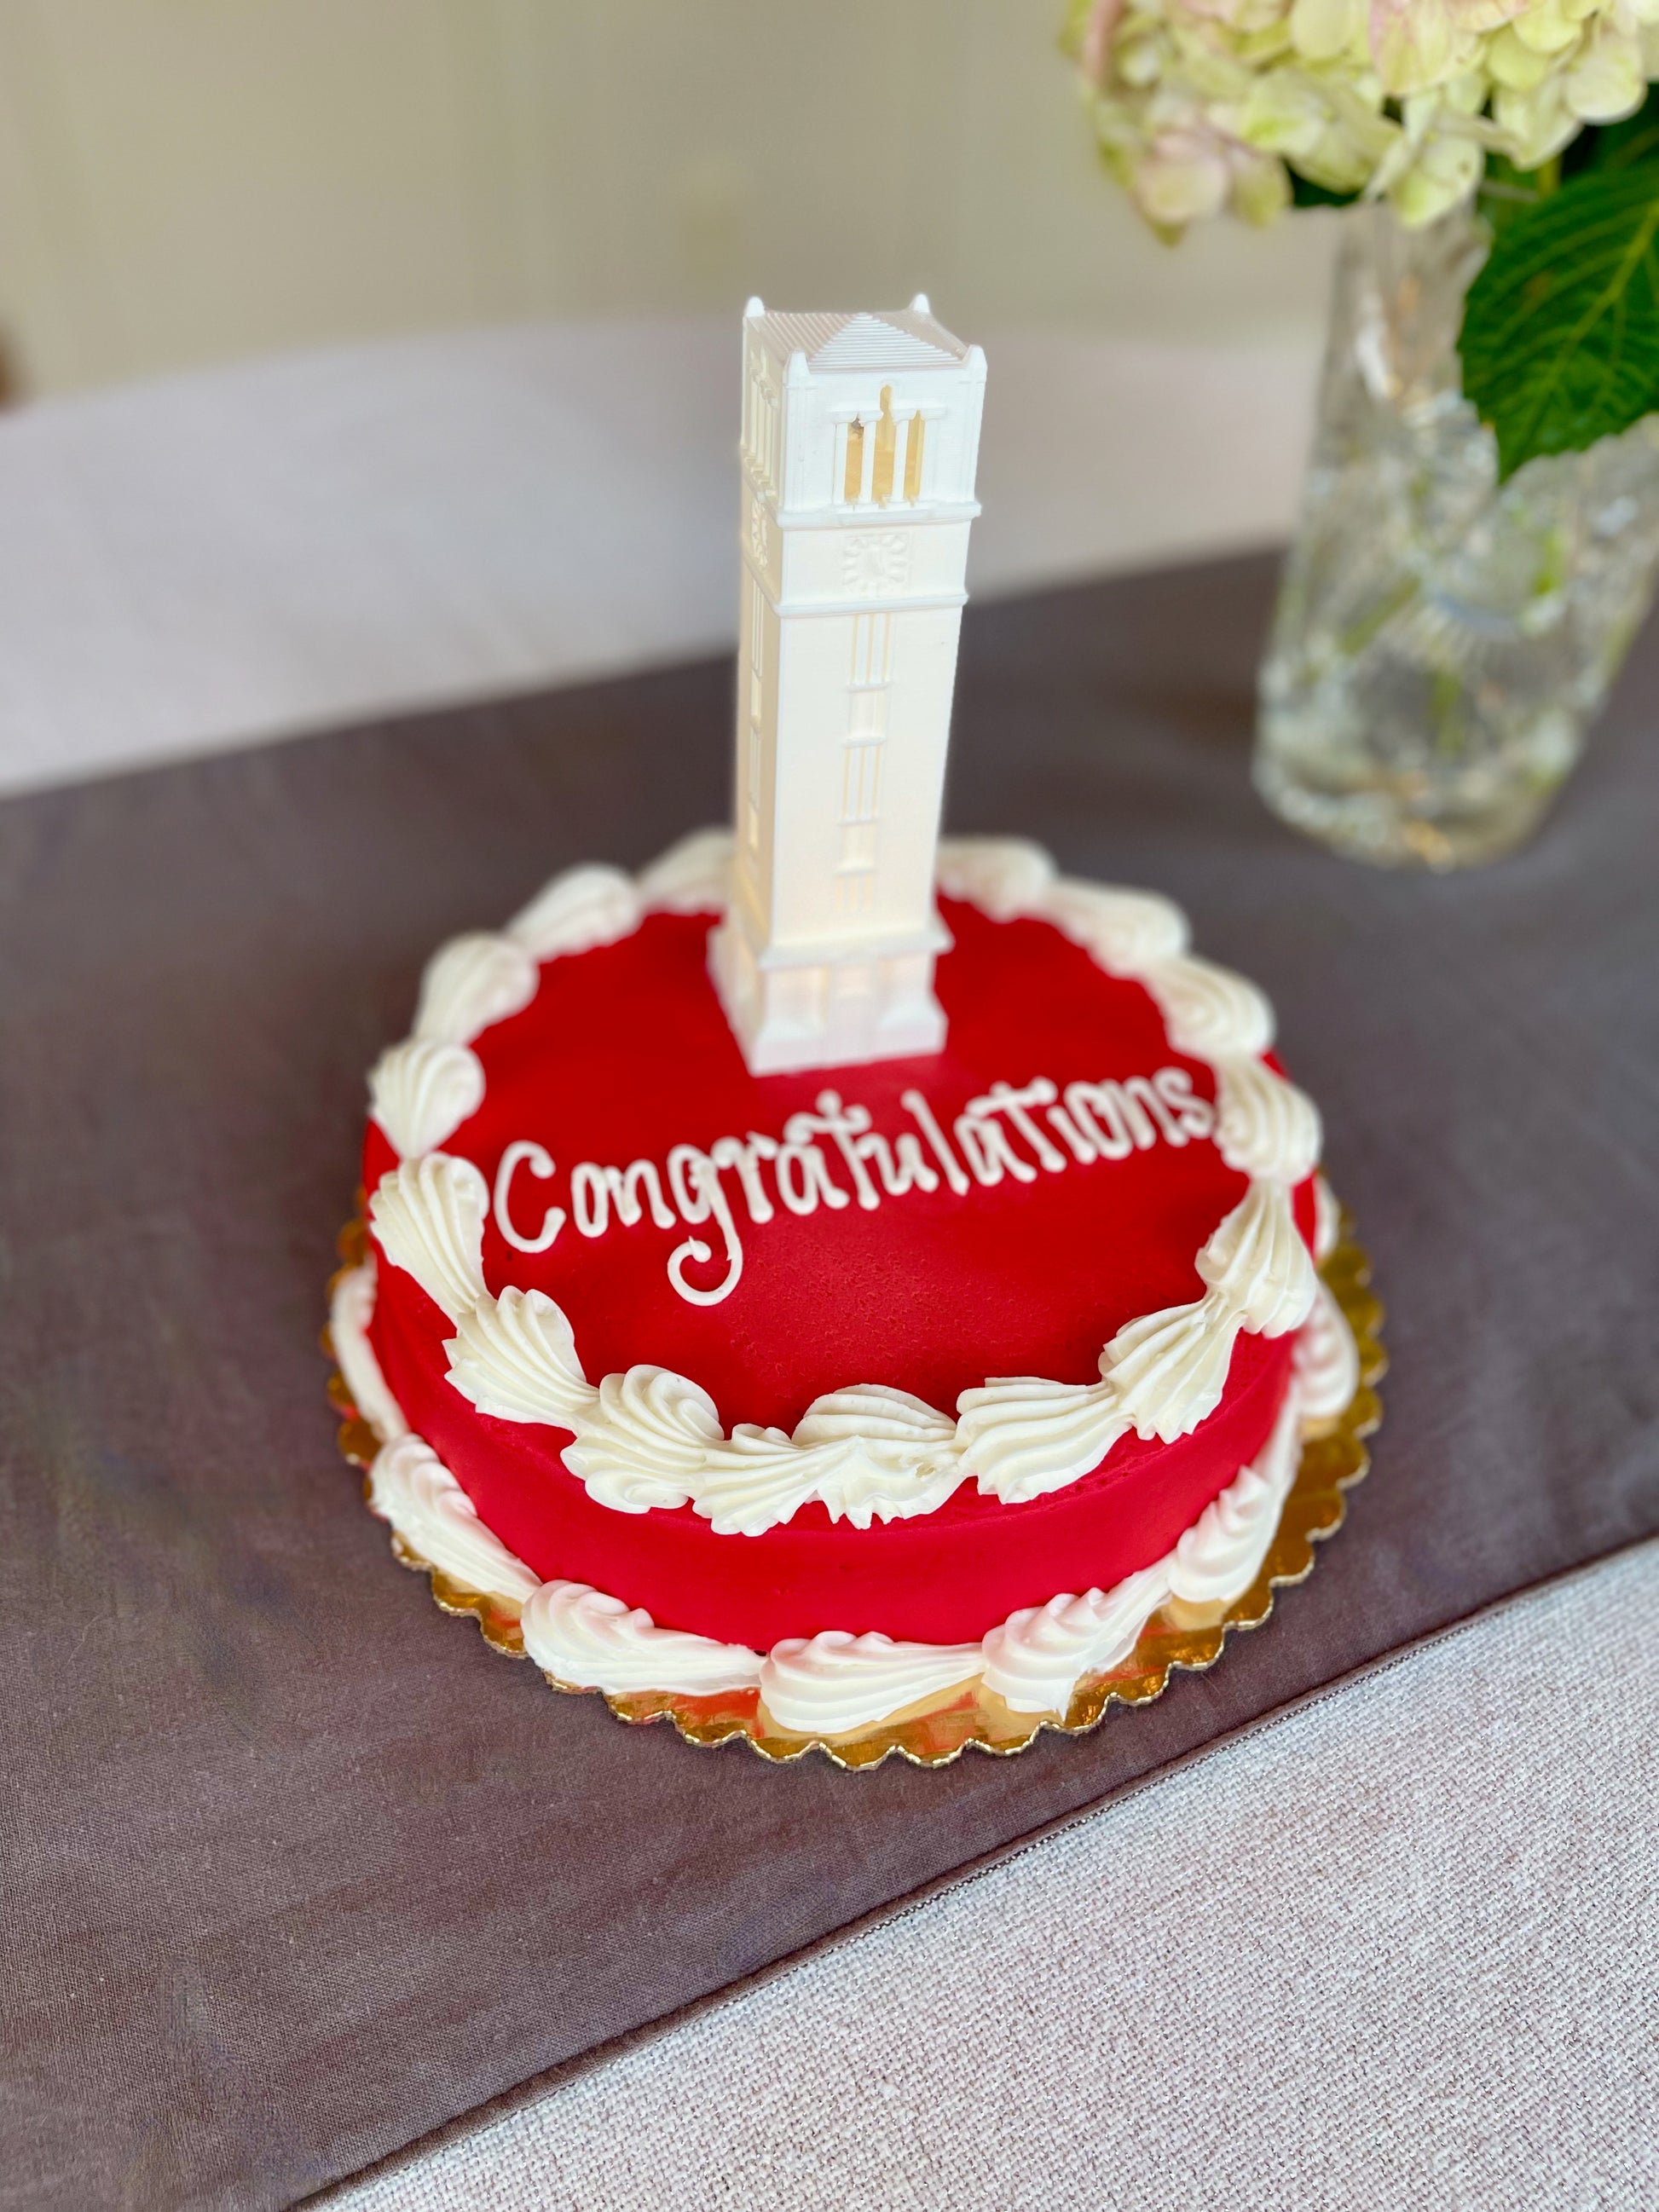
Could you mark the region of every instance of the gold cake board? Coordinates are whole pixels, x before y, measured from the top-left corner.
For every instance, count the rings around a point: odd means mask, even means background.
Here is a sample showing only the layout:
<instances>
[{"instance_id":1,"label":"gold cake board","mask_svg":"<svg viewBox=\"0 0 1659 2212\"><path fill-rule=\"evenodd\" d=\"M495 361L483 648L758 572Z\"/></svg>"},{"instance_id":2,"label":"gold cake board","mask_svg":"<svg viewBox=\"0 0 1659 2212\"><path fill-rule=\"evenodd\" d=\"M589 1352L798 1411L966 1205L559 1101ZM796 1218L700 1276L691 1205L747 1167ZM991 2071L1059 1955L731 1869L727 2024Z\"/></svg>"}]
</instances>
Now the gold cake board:
<instances>
[{"instance_id":1,"label":"gold cake board","mask_svg":"<svg viewBox=\"0 0 1659 2212\"><path fill-rule=\"evenodd\" d=\"M1115 1668L1079 1681L1065 1716L1017 1712L982 1684L965 1684L846 1736L801 1735L777 1727L753 1689L709 1696L664 1692L609 1693L546 1678L555 1688L574 1695L602 1695L614 1715L630 1724L668 1720L689 1742L715 1747L736 1737L772 1762L794 1760L816 1749L846 1771L872 1768L893 1753L926 1768L950 1764L970 1746L1000 1757L1023 1751L1045 1729L1075 1736L1097 1727L1113 1702L1138 1706L1160 1696L1174 1670L1206 1670L1219 1657L1230 1632L1260 1626L1273 1611L1274 1589L1305 1580L1315 1564L1314 1545L1334 1533L1345 1518L1345 1492L1363 1479L1369 1465L1368 1438L1382 1419L1376 1388L1388 1365L1380 1339L1383 1308L1370 1288L1370 1261L1344 1208L1337 1243L1319 1270L1352 1332L1358 1352L1359 1386L1342 1414L1306 1425L1299 1468L1260 1571L1249 1589L1231 1603L1190 1604L1171 1597L1150 1617L1130 1654ZM486 1641L507 1656L526 1656L516 1604L458 1586L393 1533L393 1551L404 1565L429 1575L433 1596L445 1612L475 1616ZM358 1414L337 1367L329 1380L329 1397L342 1418L337 1441L347 1461L367 1471L379 1447L374 1431ZM361 1214L342 1232L338 1247L344 1267L357 1267L369 1255L367 1231Z\"/></svg>"}]
</instances>

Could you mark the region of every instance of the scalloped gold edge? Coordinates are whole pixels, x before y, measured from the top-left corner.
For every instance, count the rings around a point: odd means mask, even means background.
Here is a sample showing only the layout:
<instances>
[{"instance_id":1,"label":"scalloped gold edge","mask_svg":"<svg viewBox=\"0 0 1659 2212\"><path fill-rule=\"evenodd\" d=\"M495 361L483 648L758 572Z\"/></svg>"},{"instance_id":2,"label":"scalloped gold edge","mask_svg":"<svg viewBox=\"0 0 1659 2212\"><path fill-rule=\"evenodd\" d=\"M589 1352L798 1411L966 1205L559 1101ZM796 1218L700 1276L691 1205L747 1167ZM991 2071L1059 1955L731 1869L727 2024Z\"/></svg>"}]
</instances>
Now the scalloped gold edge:
<instances>
[{"instance_id":1,"label":"scalloped gold edge","mask_svg":"<svg viewBox=\"0 0 1659 2212\"><path fill-rule=\"evenodd\" d=\"M1173 1671L1201 1672L1216 1663L1231 1632L1260 1627L1273 1613L1275 1589L1304 1582L1316 1560L1314 1547L1335 1533L1346 1516L1345 1492L1364 1478L1370 1462L1365 1440L1382 1419L1377 1386L1388 1369L1381 1339L1383 1306L1370 1288L1370 1263L1343 1207L1336 1244L1319 1270L1352 1332L1358 1352L1359 1386L1341 1415L1307 1425L1298 1470L1259 1575L1248 1590L1228 1605L1194 1606L1170 1599L1149 1619L1130 1655L1115 1668L1079 1682L1064 1718L1015 1712L980 1682L844 1738L796 1735L778 1727L760 1705L757 1690L698 1698L675 1692L608 1693L544 1677L566 1695L601 1696L617 1719L640 1726L666 1719L687 1742L708 1748L738 1739L772 1763L791 1763L817 1749L843 1771L865 1771L893 1755L926 1769L953 1764L969 1747L999 1758L1018 1755L1047 1731L1075 1737L1098 1727L1114 1702L1133 1707L1161 1696ZM394 1532L392 1548L402 1565L428 1576L434 1601L447 1613L471 1615L491 1647L508 1656L526 1657L517 1607L512 1601L469 1591L432 1566ZM345 1460L366 1474L379 1445L336 1367L327 1383L330 1401L341 1417L337 1443ZM370 1250L360 1191L358 1212L338 1237L341 1273L362 1264ZM332 1361L332 1342L325 1328L321 1346Z\"/></svg>"}]
</instances>

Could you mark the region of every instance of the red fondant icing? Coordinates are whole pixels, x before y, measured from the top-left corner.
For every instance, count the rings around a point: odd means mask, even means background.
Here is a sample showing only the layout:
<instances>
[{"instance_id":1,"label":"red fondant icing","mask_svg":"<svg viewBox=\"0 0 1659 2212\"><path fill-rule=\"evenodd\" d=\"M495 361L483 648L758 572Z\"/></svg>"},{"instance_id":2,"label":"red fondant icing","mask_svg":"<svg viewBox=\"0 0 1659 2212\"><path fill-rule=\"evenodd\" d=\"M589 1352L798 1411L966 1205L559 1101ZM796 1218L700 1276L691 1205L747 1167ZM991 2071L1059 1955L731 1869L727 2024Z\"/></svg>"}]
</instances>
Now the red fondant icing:
<instances>
[{"instance_id":1,"label":"red fondant icing","mask_svg":"<svg viewBox=\"0 0 1659 2212\"><path fill-rule=\"evenodd\" d=\"M545 1255L516 1252L491 1222L483 1245L488 1284L543 1288L568 1313L588 1377L648 1362L689 1375L711 1393L727 1426L745 1420L792 1428L816 1395L858 1382L883 1382L952 1412L958 1392L996 1374L1093 1381L1101 1346L1129 1318L1200 1295L1194 1255L1246 1188L1206 1139L1150 1149L957 1196L945 1188L754 1225L734 1202L745 1254L742 1281L721 1305L696 1308L672 1289L665 1262L687 1229L619 1225L588 1240L568 1221ZM647 1608L659 1623L757 1647L831 1626L941 1643L975 1639L1019 1607L1117 1580L1164 1553L1267 1438L1288 1373L1289 1340L1240 1336L1222 1405L1194 1433L1168 1446L1125 1438L1093 1475L1030 1504L1006 1506L964 1485L939 1511L860 1531L813 1504L761 1536L718 1535L689 1508L629 1516L595 1503L561 1462L562 1431L481 1416L446 1380L448 1322L408 1275L381 1260L374 1340L391 1389L500 1537L539 1575L584 1581ZM1200 1097L1214 1095L1210 1071L1171 1052L1157 1008L1140 986L1112 979L1046 923L993 923L972 908L945 906L957 947L939 962L939 990L951 1024L946 1052L929 1059L761 1079L747 1074L705 976L706 917L653 916L623 943L547 963L532 1006L477 1041L489 1083L483 1108L445 1143L492 1176L506 1144L520 1137L545 1146L558 1169L552 1183L520 1181L516 1217L532 1228L548 1202L570 1206L568 1170L582 1159L616 1166L756 1130L775 1136L826 1086L871 1109L878 1130L915 1128L899 1094L920 1088L944 1126L994 1082L1094 1080L1184 1066ZM364 1170L371 1190L396 1156L371 1127ZM1297 1193L1298 1222L1312 1236L1311 1188ZM824 1142L837 1183L849 1176Z\"/></svg>"}]
</instances>

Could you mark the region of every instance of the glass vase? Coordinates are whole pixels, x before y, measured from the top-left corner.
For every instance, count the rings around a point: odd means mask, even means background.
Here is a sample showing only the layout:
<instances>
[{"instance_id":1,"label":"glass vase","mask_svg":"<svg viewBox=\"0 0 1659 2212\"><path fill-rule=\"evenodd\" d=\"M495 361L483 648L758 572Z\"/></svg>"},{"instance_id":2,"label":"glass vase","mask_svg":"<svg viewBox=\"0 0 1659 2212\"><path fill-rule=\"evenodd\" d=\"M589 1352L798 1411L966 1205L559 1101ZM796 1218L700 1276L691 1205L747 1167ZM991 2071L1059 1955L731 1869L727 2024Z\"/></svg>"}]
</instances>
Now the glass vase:
<instances>
[{"instance_id":1,"label":"glass vase","mask_svg":"<svg viewBox=\"0 0 1659 2212\"><path fill-rule=\"evenodd\" d=\"M1585 453L1534 459L1499 486L1495 440L1462 397L1455 346L1466 291L1488 250L1485 225L1462 212L1419 232L1405 231L1385 208L1352 213L1337 270L1313 451L1261 684L1255 780L1264 799L1286 822L1348 855L1381 864L1449 868L1492 860L1528 836L1571 768L1650 599L1659 554L1659 440L1652 418Z\"/></svg>"}]
</instances>

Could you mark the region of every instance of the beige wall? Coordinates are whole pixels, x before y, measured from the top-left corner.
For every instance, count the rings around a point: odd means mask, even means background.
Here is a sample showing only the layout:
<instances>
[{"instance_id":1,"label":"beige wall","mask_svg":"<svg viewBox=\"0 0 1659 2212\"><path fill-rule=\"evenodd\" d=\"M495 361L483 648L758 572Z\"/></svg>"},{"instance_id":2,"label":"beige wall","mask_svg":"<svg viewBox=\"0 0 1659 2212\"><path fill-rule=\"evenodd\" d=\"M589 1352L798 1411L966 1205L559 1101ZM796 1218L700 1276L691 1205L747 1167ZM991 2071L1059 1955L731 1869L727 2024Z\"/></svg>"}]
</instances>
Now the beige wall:
<instances>
[{"instance_id":1,"label":"beige wall","mask_svg":"<svg viewBox=\"0 0 1659 2212\"><path fill-rule=\"evenodd\" d=\"M1094 164L1068 69L1054 46L1059 0L0 0L0 325L28 390L51 391L273 349L521 316L737 307L750 290L798 305L897 302L921 287L956 324L1068 321L1145 334L1236 336L1311 323L1322 307L1327 227L1299 219L1265 238L1220 227L1173 252L1147 237Z\"/></svg>"}]
</instances>

